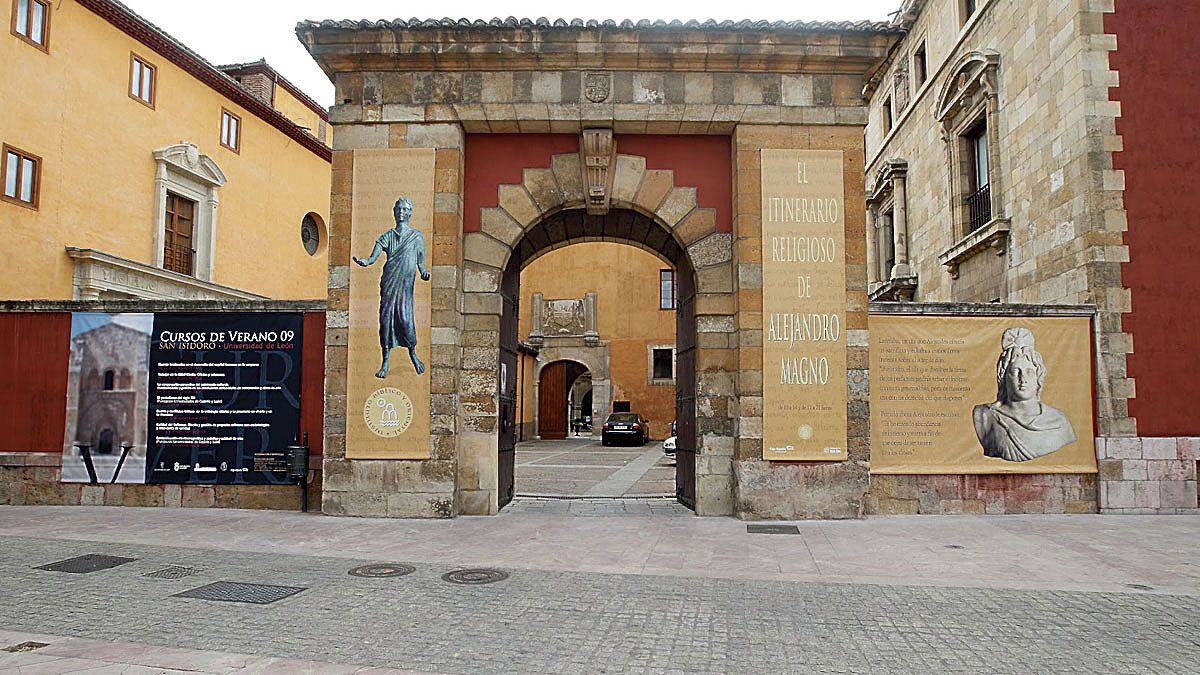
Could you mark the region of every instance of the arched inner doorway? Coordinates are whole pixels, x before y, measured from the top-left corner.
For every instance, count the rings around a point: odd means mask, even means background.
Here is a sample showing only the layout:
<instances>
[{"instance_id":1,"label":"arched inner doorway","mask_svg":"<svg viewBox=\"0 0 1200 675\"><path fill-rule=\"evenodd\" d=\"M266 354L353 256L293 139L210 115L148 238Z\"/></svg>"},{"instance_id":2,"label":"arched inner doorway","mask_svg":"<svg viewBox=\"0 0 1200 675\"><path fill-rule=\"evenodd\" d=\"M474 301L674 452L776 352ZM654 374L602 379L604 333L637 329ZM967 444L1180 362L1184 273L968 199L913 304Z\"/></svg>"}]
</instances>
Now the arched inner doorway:
<instances>
[{"instance_id":1,"label":"arched inner doorway","mask_svg":"<svg viewBox=\"0 0 1200 675\"><path fill-rule=\"evenodd\" d=\"M686 250L672 231L652 217L630 209L614 209L605 215L589 215L582 210L570 209L551 213L526 229L513 248L501 275L499 289L502 300L500 327L500 373L517 373L519 356L518 320L521 294L521 271L534 260L549 251L584 241L610 241L636 246L652 253L673 268L676 298L675 319L675 395L674 418L677 436L675 494L683 504L694 508L696 496L696 353L695 274ZM539 434L543 437L563 438L569 429L570 387L587 368L572 373L568 362L561 362L561 368L551 364L543 369L539 383L540 415L555 414L547 406L563 411L563 425L555 418L551 427L539 419ZM498 440L498 497L501 508L514 496L514 473L517 435L516 394L503 386L499 409ZM606 403L604 410L594 409L592 424L595 432L609 411ZM587 393L588 401L596 401L605 393L590 386ZM560 387L563 394L554 393L552 399L545 387ZM663 420L659 423L665 427L672 420Z\"/></svg>"},{"instance_id":2,"label":"arched inner doorway","mask_svg":"<svg viewBox=\"0 0 1200 675\"><path fill-rule=\"evenodd\" d=\"M585 365L572 361L560 360L545 365L541 370L538 387L538 410L537 427L539 437L544 440L563 440L573 429L573 425L578 416L572 401L573 384L588 372Z\"/></svg>"}]
</instances>

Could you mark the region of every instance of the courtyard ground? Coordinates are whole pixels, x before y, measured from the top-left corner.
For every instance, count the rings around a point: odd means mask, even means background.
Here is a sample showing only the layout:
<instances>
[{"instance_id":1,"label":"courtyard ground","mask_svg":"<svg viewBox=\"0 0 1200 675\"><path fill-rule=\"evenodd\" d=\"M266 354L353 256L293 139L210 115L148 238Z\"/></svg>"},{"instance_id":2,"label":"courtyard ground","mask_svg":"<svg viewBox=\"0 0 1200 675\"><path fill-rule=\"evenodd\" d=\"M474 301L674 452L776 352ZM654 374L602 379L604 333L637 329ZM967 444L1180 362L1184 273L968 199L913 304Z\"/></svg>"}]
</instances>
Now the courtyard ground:
<instances>
[{"instance_id":1,"label":"courtyard ground","mask_svg":"<svg viewBox=\"0 0 1200 675\"><path fill-rule=\"evenodd\" d=\"M564 440L535 440L519 443L516 448L514 482L516 494L524 496L582 497L625 497L666 496L675 495L675 459L664 455L661 441L650 441L642 446L602 446L600 437L571 436Z\"/></svg>"},{"instance_id":2,"label":"courtyard ground","mask_svg":"<svg viewBox=\"0 0 1200 675\"><path fill-rule=\"evenodd\" d=\"M794 523L790 534L751 534L748 523L728 518L697 518L677 509L641 516L637 503L661 508L663 500L599 500L586 512L547 512L543 500L520 498L500 516L433 521L334 518L296 513L108 507L0 507L0 648L0 672L192 673L931 673L935 672L1176 673L1200 669L1200 517L1115 516L879 517L859 521ZM265 605L189 598L222 582L244 583L262 600L273 591L292 594ZM89 553L128 559L90 574L42 568ZM442 579L446 573L480 566L508 574L496 583L459 585ZM364 577L347 574L354 567L381 563L414 569L404 576Z\"/></svg>"}]
</instances>

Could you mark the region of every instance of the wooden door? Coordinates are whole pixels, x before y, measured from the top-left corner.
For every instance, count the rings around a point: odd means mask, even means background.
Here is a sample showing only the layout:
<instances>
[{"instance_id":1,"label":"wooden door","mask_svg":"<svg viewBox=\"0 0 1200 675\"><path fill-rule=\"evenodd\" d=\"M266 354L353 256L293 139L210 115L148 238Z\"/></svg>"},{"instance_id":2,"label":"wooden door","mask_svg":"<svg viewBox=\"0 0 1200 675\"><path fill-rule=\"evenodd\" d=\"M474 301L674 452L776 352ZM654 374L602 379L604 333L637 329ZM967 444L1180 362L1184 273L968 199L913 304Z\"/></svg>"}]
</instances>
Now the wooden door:
<instances>
[{"instance_id":1,"label":"wooden door","mask_svg":"<svg viewBox=\"0 0 1200 675\"><path fill-rule=\"evenodd\" d=\"M181 274L192 275L194 271L194 220L196 203L173 193L167 193L164 233L164 268Z\"/></svg>"},{"instance_id":2,"label":"wooden door","mask_svg":"<svg viewBox=\"0 0 1200 675\"><path fill-rule=\"evenodd\" d=\"M542 370L539 381L539 399L538 432L541 440L566 439L567 429L568 364L563 360L546 365Z\"/></svg>"},{"instance_id":3,"label":"wooden door","mask_svg":"<svg viewBox=\"0 0 1200 675\"><path fill-rule=\"evenodd\" d=\"M678 298L676 313L676 479L676 490L678 501L695 510L696 492L696 456L697 452L696 399L697 388L696 369L695 281L693 272L685 263L677 272L676 279Z\"/></svg>"}]
</instances>

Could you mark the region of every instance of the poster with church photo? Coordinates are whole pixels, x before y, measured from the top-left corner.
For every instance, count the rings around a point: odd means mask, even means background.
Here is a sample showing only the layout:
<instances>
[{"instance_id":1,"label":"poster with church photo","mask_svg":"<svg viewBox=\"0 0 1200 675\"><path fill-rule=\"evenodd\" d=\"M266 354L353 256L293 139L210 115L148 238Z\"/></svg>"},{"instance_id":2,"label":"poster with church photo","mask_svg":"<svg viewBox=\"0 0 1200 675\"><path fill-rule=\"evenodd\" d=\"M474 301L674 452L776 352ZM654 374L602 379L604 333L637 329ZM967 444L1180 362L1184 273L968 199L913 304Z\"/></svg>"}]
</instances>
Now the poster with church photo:
<instances>
[{"instance_id":1,"label":"poster with church photo","mask_svg":"<svg viewBox=\"0 0 1200 675\"><path fill-rule=\"evenodd\" d=\"M124 313L114 314L89 312L72 314L70 354L67 391L67 419L62 465L62 481L93 483L145 483L149 350L154 315L149 313Z\"/></svg>"}]
</instances>

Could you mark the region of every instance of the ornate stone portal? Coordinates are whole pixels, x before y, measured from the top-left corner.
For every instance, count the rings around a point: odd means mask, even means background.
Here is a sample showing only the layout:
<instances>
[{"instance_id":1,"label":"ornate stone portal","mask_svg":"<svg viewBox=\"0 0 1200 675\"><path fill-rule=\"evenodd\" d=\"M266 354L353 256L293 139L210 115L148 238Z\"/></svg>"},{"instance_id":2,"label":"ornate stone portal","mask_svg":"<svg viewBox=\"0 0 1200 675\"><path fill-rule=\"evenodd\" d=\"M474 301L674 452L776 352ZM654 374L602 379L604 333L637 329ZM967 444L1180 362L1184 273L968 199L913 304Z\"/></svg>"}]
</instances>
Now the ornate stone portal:
<instances>
[{"instance_id":1,"label":"ornate stone portal","mask_svg":"<svg viewBox=\"0 0 1200 675\"><path fill-rule=\"evenodd\" d=\"M763 461L762 274L760 153L765 149L831 149L845 152L846 240L864 236L863 175L864 77L886 58L897 31L886 24L777 22L636 23L495 20L490 22L421 21L303 23L297 34L336 86L330 262L327 369L345 372L347 315L338 305L346 295L347 238L354 221L354 150L436 148L436 193L432 247L431 445L429 459L404 463L345 460L344 377L327 382L323 509L330 514L440 517L497 512L501 499L500 434L512 426L499 418L513 385L513 370L498 368L520 294L513 279L523 261L576 241L619 240L654 252L687 275L681 276L677 350L680 405L694 406L694 464L678 478L700 514L751 518L860 517L867 484L867 409L858 392L850 389L848 460L814 465ZM576 341L583 360L604 345L588 317L596 312L584 297L581 336L578 298L534 308L533 334L547 362L549 341ZM847 323L850 363L866 364L866 293L861 246L847 254ZM505 165L505 178L488 182L471 168L478 162ZM605 405L600 364L586 363L593 377L594 409ZM695 150L714 136L726 138L727 150L714 159ZM471 151L473 134L482 142L511 144L491 154ZM861 364L851 369L851 383L866 378Z\"/></svg>"}]
</instances>

